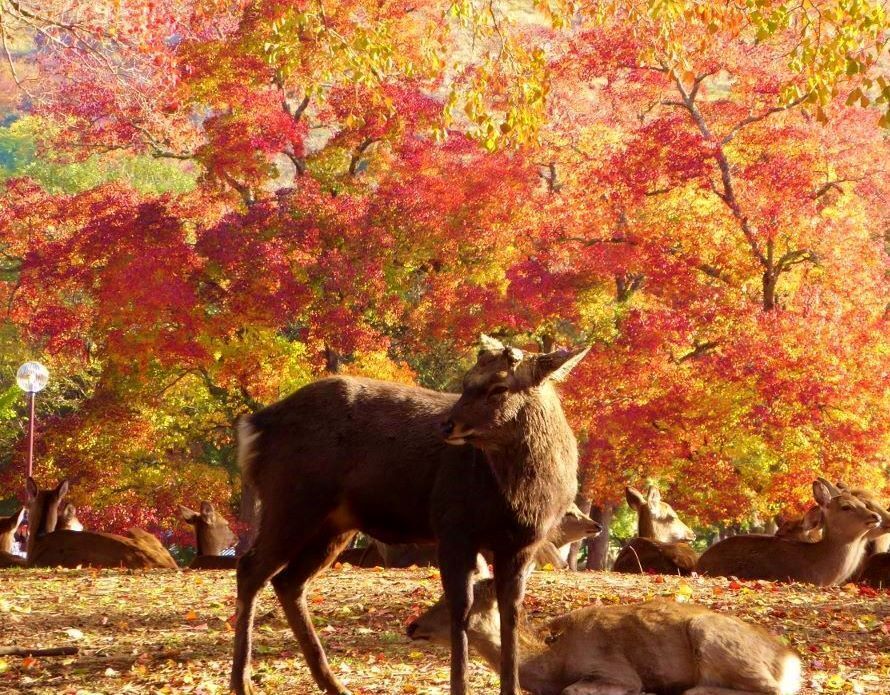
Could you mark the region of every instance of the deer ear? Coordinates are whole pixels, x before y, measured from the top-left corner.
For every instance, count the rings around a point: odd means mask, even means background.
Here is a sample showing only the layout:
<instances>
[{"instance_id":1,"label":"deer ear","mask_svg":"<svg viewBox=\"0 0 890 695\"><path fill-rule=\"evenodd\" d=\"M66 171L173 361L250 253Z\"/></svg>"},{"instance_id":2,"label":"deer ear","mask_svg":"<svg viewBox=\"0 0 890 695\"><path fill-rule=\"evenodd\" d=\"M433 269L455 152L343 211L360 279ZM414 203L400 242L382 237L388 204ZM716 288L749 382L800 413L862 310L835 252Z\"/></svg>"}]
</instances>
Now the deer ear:
<instances>
[{"instance_id":1,"label":"deer ear","mask_svg":"<svg viewBox=\"0 0 890 695\"><path fill-rule=\"evenodd\" d=\"M68 479L63 479L58 485L56 489L56 498L59 500L63 499L67 495L69 488L69 483Z\"/></svg>"},{"instance_id":2,"label":"deer ear","mask_svg":"<svg viewBox=\"0 0 890 695\"><path fill-rule=\"evenodd\" d=\"M39 491L38 487L33 477L28 476L26 483L26 490L27 496L29 501L36 499Z\"/></svg>"},{"instance_id":3,"label":"deer ear","mask_svg":"<svg viewBox=\"0 0 890 695\"><path fill-rule=\"evenodd\" d=\"M801 528L805 531L810 531L819 528L823 525L823 518L821 506L815 506L807 511L802 520Z\"/></svg>"},{"instance_id":4,"label":"deer ear","mask_svg":"<svg viewBox=\"0 0 890 695\"><path fill-rule=\"evenodd\" d=\"M479 352L490 352L495 353L503 351L505 347L503 343L495 338L481 333L479 341Z\"/></svg>"},{"instance_id":5,"label":"deer ear","mask_svg":"<svg viewBox=\"0 0 890 695\"><path fill-rule=\"evenodd\" d=\"M637 510L646 505L646 498L639 491L632 487L625 487L625 493L626 499L630 507Z\"/></svg>"},{"instance_id":6,"label":"deer ear","mask_svg":"<svg viewBox=\"0 0 890 695\"><path fill-rule=\"evenodd\" d=\"M183 520L189 523L194 523L195 520L200 516L199 513L186 507L182 505L179 505L180 513Z\"/></svg>"},{"instance_id":7,"label":"deer ear","mask_svg":"<svg viewBox=\"0 0 890 695\"><path fill-rule=\"evenodd\" d=\"M573 368L577 366L589 351L591 347L586 347L573 350L561 350L534 356L530 361L531 365L531 380L533 384L538 384L548 379L557 382L564 381Z\"/></svg>"},{"instance_id":8,"label":"deer ear","mask_svg":"<svg viewBox=\"0 0 890 695\"><path fill-rule=\"evenodd\" d=\"M654 506L660 503L661 499L660 492L656 485L650 485L647 492L647 501L650 506Z\"/></svg>"},{"instance_id":9,"label":"deer ear","mask_svg":"<svg viewBox=\"0 0 890 695\"><path fill-rule=\"evenodd\" d=\"M828 506L833 496L832 491L833 486L825 480L819 477L817 480L813 482L813 490L814 498L818 505L823 508Z\"/></svg>"}]
</instances>

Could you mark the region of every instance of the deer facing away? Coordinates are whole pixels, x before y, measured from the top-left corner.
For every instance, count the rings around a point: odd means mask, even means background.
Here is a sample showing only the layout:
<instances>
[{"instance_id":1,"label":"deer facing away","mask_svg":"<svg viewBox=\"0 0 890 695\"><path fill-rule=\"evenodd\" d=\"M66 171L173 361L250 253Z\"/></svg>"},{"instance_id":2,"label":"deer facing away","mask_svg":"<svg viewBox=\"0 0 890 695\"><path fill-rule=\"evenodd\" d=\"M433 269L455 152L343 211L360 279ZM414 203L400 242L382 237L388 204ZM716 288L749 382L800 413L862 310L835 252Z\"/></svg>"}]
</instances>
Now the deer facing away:
<instances>
[{"instance_id":1,"label":"deer facing away","mask_svg":"<svg viewBox=\"0 0 890 695\"><path fill-rule=\"evenodd\" d=\"M461 695L466 692L467 645L465 629L472 596L472 576L480 549L492 550L504 645L501 670L501 695L519 695L516 622L524 590L523 571L538 547L575 498L577 483L577 444L565 418L553 384L582 359L587 350L529 354L485 337L476 363L465 376L461 396L366 379L333 376L305 386L286 399L239 421L239 458L246 478L255 487L262 503L259 530L251 549L240 559L237 570L236 626L231 686L238 695L254 691L249 676L253 612L258 591L270 579L318 686L331 695L349 692L331 672L305 603L307 582L335 559L358 530L387 543L438 541L441 576L451 610L451 693Z\"/></svg>"},{"instance_id":2,"label":"deer facing away","mask_svg":"<svg viewBox=\"0 0 890 695\"><path fill-rule=\"evenodd\" d=\"M801 666L798 656L766 631L730 615L719 614L698 606L659 600L633 605L590 606L552 619L540 634L523 624L520 630L520 683L531 695L639 695L644 692L668 692L689 695L792 695L800 690ZM491 667L498 665L501 647L496 593L490 579L476 582L468 629L470 643ZM447 604L443 598L408 626L409 638L445 644L449 637L449 618Z\"/></svg>"},{"instance_id":3,"label":"deer facing away","mask_svg":"<svg viewBox=\"0 0 890 695\"><path fill-rule=\"evenodd\" d=\"M695 539L695 534L678 516L672 507L662 500L657 486L650 486L645 496L633 487L625 488L626 499L630 507L636 511L638 519L638 536L632 539L619 553L613 565L613 571L631 573L651 572L661 574L680 574L687 575L695 569L699 556L687 542Z\"/></svg>"},{"instance_id":4,"label":"deer facing away","mask_svg":"<svg viewBox=\"0 0 890 695\"><path fill-rule=\"evenodd\" d=\"M143 568L158 567L177 568L176 563L158 539L142 529L131 529L129 537L86 531L56 530L59 522L59 509L69 487L67 480L61 481L56 488L41 491L32 477L27 479L30 533L28 541L27 566L46 567L54 566L73 567L79 566Z\"/></svg>"},{"instance_id":5,"label":"deer facing away","mask_svg":"<svg viewBox=\"0 0 890 695\"><path fill-rule=\"evenodd\" d=\"M826 586L843 582L854 572L861 561L868 535L881 526L881 516L848 491L841 490L822 478L813 482L814 497L821 510L824 522L822 538L817 542L793 541L766 535L744 535L728 538L715 544L702 555L698 564L698 572L714 576L734 576L744 579L757 579L806 582Z\"/></svg>"},{"instance_id":6,"label":"deer facing away","mask_svg":"<svg viewBox=\"0 0 890 695\"><path fill-rule=\"evenodd\" d=\"M183 520L195 528L197 554L189 565L189 569L216 569L223 570L236 568L237 558L233 556L223 556L222 552L237 543L238 539L223 516L217 513L211 503L202 500L199 513L180 504L180 512Z\"/></svg>"}]
</instances>

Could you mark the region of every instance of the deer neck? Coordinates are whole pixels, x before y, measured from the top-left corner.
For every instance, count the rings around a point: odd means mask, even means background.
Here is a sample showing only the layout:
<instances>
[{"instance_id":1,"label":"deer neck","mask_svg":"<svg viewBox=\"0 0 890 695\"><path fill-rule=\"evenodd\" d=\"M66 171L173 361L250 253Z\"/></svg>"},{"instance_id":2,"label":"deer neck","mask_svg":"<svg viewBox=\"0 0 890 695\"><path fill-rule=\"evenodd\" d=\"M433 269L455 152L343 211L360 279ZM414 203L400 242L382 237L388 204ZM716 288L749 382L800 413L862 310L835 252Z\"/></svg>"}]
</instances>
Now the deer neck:
<instances>
[{"instance_id":1,"label":"deer neck","mask_svg":"<svg viewBox=\"0 0 890 695\"><path fill-rule=\"evenodd\" d=\"M823 531L823 536L821 540L815 543L802 543L801 546L805 554L810 556L807 559L811 567L817 572L824 583L835 583L850 577L861 562L865 553L867 538L863 535L853 539L841 537L834 533L826 526Z\"/></svg>"},{"instance_id":2,"label":"deer neck","mask_svg":"<svg viewBox=\"0 0 890 695\"><path fill-rule=\"evenodd\" d=\"M554 391L550 395L525 406L517 417L516 437L500 446L486 449L485 454L510 505L521 519L526 519L536 525L540 524L542 514L548 516L561 515L573 498L577 482L577 444ZM545 385L540 387L552 390L552 386ZM548 519L555 524L556 518ZM570 499L562 499L570 494Z\"/></svg>"},{"instance_id":3,"label":"deer neck","mask_svg":"<svg viewBox=\"0 0 890 695\"><path fill-rule=\"evenodd\" d=\"M518 632L519 679L522 689L536 695L546 695L557 694L561 692L558 681L563 666L558 655L536 634L524 625L519 625ZM499 672L501 665L501 644L499 635L470 630L467 635L471 645L494 671Z\"/></svg>"},{"instance_id":4,"label":"deer neck","mask_svg":"<svg viewBox=\"0 0 890 695\"><path fill-rule=\"evenodd\" d=\"M638 537L643 538L657 540L657 535L650 514L638 512Z\"/></svg>"}]
</instances>

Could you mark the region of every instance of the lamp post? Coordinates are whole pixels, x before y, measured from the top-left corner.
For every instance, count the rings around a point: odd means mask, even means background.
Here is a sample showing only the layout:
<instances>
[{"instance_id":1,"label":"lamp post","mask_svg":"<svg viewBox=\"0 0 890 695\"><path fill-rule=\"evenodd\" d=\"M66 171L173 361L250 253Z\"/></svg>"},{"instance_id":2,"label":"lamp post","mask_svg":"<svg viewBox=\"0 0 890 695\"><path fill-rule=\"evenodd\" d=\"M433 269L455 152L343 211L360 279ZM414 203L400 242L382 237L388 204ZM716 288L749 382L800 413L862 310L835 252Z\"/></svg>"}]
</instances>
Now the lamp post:
<instances>
[{"instance_id":1,"label":"lamp post","mask_svg":"<svg viewBox=\"0 0 890 695\"><path fill-rule=\"evenodd\" d=\"M48 370L41 364L37 362L25 362L17 371L16 379L18 386L29 395L29 420L28 455L27 476L31 478L33 471L34 430L35 424L35 394L45 388L49 379Z\"/></svg>"}]
</instances>

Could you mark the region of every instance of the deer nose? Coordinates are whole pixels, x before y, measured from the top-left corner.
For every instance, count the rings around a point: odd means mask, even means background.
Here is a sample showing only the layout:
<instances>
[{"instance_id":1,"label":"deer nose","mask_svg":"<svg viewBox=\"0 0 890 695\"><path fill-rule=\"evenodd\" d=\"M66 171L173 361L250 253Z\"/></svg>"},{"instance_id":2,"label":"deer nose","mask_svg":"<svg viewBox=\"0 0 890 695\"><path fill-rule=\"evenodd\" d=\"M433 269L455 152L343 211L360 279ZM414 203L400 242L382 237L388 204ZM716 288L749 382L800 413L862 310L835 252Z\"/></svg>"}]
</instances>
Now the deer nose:
<instances>
[{"instance_id":1,"label":"deer nose","mask_svg":"<svg viewBox=\"0 0 890 695\"><path fill-rule=\"evenodd\" d=\"M455 426L454 422L452 420L448 420L440 423L440 431L443 436L448 437L453 433Z\"/></svg>"},{"instance_id":2,"label":"deer nose","mask_svg":"<svg viewBox=\"0 0 890 695\"><path fill-rule=\"evenodd\" d=\"M416 621L412 621L406 628L406 632L409 637L413 637L413 636L417 629L418 625Z\"/></svg>"},{"instance_id":3,"label":"deer nose","mask_svg":"<svg viewBox=\"0 0 890 695\"><path fill-rule=\"evenodd\" d=\"M602 532L603 530L603 525L598 522L593 521L593 527L594 533L598 534Z\"/></svg>"}]
</instances>

